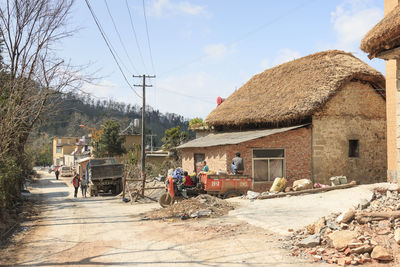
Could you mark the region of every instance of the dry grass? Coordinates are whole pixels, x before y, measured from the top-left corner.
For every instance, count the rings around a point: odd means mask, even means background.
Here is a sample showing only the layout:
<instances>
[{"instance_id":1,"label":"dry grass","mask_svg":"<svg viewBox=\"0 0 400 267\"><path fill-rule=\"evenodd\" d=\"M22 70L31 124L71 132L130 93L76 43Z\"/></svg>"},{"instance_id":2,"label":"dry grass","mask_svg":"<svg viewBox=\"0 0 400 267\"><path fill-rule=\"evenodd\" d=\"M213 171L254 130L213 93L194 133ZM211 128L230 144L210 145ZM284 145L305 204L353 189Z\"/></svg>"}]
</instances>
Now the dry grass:
<instances>
[{"instance_id":1,"label":"dry grass","mask_svg":"<svg viewBox=\"0 0 400 267\"><path fill-rule=\"evenodd\" d=\"M400 45L400 40L399 36L400 32L400 5L398 5L365 35L361 42L360 49L368 53L369 53L369 58L374 58L377 53L397 47Z\"/></svg>"},{"instance_id":2,"label":"dry grass","mask_svg":"<svg viewBox=\"0 0 400 267\"><path fill-rule=\"evenodd\" d=\"M385 77L376 70L349 53L336 50L331 50L317 53L276 66L254 76L245 84L231 95L220 105L209 114L205 121L211 126L238 126L252 124L290 125L307 119L320 108L338 91L347 83L353 79L369 82L375 88L385 88Z\"/></svg>"}]
</instances>

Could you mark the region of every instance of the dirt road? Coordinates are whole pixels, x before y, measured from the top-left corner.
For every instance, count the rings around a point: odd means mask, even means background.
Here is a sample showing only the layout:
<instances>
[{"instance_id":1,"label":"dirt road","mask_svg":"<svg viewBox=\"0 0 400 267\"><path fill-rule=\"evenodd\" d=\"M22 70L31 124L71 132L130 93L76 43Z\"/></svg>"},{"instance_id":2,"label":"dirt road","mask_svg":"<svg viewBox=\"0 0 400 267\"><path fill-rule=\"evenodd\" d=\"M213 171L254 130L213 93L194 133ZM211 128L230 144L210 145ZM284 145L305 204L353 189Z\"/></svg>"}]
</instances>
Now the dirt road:
<instances>
[{"instance_id":1,"label":"dirt road","mask_svg":"<svg viewBox=\"0 0 400 267\"><path fill-rule=\"evenodd\" d=\"M300 259L288 256L288 251L279 248L278 238L265 230L228 216L215 219L156 221L146 221L141 214L152 209L158 208L158 204L135 204L123 203L118 197L104 196L88 198L74 198L70 178L65 178L57 181L52 177L44 177L32 185L31 191L34 197L40 195L43 201L42 212L36 220L23 224L25 230L15 235L9 246L0 250L0 265L5 264L24 266L105 266L116 265L131 266L135 265L144 266L296 266L315 265Z\"/></svg>"}]
</instances>

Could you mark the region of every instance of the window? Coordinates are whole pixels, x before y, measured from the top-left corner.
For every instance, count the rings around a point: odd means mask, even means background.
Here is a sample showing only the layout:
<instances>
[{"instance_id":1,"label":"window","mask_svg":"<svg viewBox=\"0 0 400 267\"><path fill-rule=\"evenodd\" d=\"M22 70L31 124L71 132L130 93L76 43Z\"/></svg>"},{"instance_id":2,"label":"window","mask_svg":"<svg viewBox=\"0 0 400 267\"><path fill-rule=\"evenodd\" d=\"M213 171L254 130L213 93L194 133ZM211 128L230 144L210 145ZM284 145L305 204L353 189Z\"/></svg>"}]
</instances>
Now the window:
<instances>
[{"instance_id":1,"label":"window","mask_svg":"<svg viewBox=\"0 0 400 267\"><path fill-rule=\"evenodd\" d=\"M257 182L273 181L277 177L284 177L285 175L284 167L285 153L284 149L257 149L253 151L253 173L254 181Z\"/></svg>"},{"instance_id":2,"label":"window","mask_svg":"<svg viewBox=\"0 0 400 267\"><path fill-rule=\"evenodd\" d=\"M63 140L59 139L57 140L58 144L61 144L62 141Z\"/></svg>"},{"instance_id":3,"label":"window","mask_svg":"<svg viewBox=\"0 0 400 267\"><path fill-rule=\"evenodd\" d=\"M349 157L358 158L359 156L359 140L349 140Z\"/></svg>"},{"instance_id":4,"label":"window","mask_svg":"<svg viewBox=\"0 0 400 267\"><path fill-rule=\"evenodd\" d=\"M56 149L56 153L61 154L62 152L62 147L57 147Z\"/></svg>"},{"instance_id":5,"label":"window","mask_svg":"<svg viewBox=\"0 0 400 267\"><path fill-rule=\"evenodd\" d=\"M67 144L70 144L70 141L72 140L68 139L67 140Z\"/></svg>"}]
</instances>

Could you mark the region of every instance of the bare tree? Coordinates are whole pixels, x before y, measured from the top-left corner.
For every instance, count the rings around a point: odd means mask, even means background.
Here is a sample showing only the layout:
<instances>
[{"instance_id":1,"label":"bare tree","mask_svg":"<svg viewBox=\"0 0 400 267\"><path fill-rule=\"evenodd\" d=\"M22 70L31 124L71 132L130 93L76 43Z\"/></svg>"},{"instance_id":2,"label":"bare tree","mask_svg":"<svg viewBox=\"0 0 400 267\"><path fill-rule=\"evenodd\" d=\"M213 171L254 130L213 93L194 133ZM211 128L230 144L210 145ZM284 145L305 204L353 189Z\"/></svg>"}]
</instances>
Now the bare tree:
<instances>
[{"instance_id":1,"label":"bare tree","mask_svg":"<svg viewBox=\"0 0 400 267\"><path fill-rule=\"evenodd\" d=\"M56 55L55 48L63 39L72 35L77 29L68 29L68 21L74 0L0 0L0 36L3 46L4 69L1 74L0 111L1 116L0 125L0 158L10 152L22 152L30 132L42 113L49 108L52 96L77 90L85 79L81 74L82 68L73 66Z\"/></svg>"}]
</instances>

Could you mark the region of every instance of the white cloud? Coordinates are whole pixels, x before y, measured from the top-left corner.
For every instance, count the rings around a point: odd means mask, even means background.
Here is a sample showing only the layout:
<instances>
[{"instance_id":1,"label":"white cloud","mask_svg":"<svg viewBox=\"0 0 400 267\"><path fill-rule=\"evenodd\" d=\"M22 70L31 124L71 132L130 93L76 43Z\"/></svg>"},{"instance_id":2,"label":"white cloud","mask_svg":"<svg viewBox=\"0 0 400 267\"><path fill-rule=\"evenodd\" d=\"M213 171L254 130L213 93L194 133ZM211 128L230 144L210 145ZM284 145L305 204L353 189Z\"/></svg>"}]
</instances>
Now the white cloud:
<instances>
[{"instance_id":1,"label":"white cloud","mask_svg":"<svg viewBox=\"0 0 400 267\"><path fill-rule=\"evenodd\" d=\"M222 59L227 54L228 50L228 48L223 44L212 44L204 47L204 51L207 57L215 59Z\"/></svg>"},{"instance_id":2,"label":"white cloud","mask_svg":"<svg viewBox=\"0 0 400 267\"><path fill-rule=\"evenodd\" d=\"M300 52L286 48L284 49L279 50L278 54L274 60L274 65L278 65L301 57L301 56Z\"/></svg>"},{"instance_id":3,"label":"white cloud","mask_svg":"<svg viewBox=\"0 0 400 267\"><path fill-rule=\"evenodd\" d=\"M151 5L150 10L150 14L159 17L175 15L193 15L191 16L200 15L210 16L209 12L207 11L206 6L196 5L191 3L187 1L179 1L161 0L157 0Z\"/></svg>"},{"instance_id":4,"label":"white cloud","mask_svg":"<svg viewBox=\"0 0 400 267\"><path fill-rule=\"evenodd\" d=\"M289 49L290 48L286 48L279 50L277 54L273 60L271 60L267 58L262 59L260 65L263 71L264 70L292 60L297 59L301 57L301 53L297 51Z\"/></svg>"},{"instance_id":5,"label":"white cloud","mask_svg":"<svg viewBox=\"0 0 400 267\"><path fill-rule=\"evenodd\" d=\"M338 6L337 6L335 11L331 13L331 21L333 25L333 28L336 33L337 38L335 48L351 51L357 50L361 40L366 33L383 17L383 9L371 5L371 1L365 0L345 0Z\"/></svg>"},{"instance_id":6,"label":"white cloud","mask_svg":"<svg viewBox=\"0 0 400 267\"><path fill-rule=\"evenodd\" d=\"M237 47L233 45L229 46L229 47L224 44L220 43L218 44L214 44L206 45L204 48L205 57L204 60L219 60L224 59L227 55L236 53L237 51Z\"/></svg>"}]
</instances>

